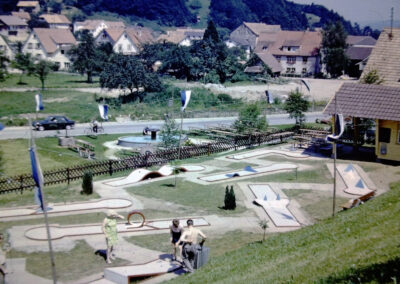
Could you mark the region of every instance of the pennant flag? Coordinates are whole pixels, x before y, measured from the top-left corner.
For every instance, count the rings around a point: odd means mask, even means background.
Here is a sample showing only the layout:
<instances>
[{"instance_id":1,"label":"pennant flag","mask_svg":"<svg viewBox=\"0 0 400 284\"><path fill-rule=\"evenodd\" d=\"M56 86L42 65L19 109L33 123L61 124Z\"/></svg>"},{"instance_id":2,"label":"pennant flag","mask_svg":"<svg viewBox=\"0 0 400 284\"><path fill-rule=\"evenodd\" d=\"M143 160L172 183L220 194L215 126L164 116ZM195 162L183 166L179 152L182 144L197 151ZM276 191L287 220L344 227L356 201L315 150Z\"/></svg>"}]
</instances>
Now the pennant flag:
<instances>
[{"instance_id":1,"label":"pennant flag","mask_svg":"<svg viewBox=\"0 0 400 284\"><path fill-rule=\"evenodd\" d=\"M103 106L103 104L99 104L98 106L100 115L102 119L104 119L106 122L108 119L107 115L108 111L108 106L104 104Z\"/></svg>"},{"instance_id":2,"label":"pennant flag","mask_svg":"<svg viewBox=\"0 0 400 284\"><path fill-rule=\"evenodd\" d=\"M310 93L310 88L308 84L307 84L305 80L301 79L301 81L305 86Z\"/></svg>"},{"instance_id":3,"label":"pennant flag","mask_svg":"<svg viewBox=\"0 0 400 284\"><path fill-rule=\"evenodd\" d=\"M327 141L332 142L338 140L342 135L344 131L344 122L343 115L341 114L335 114L335 130L334 134L328 135L326 138Z\"/></svg>"},{"instance_id":4,"label":"pennant flag","mask_svg":"<svg viewBox=\"0 0 400 284\"><path fill-rule=\"evenodd\" d=\"M181 100L182 104L181 111L184 111L189 102L191 94L191 90L184 90L186 91L181 91Z\"/></svg>"},{"instance_id":5,"label":"pennant flag","mask_svg":"<svg viewBox=\"0 0 400 284\"><path fill-rule=\"evenodd\" d=\"M32 171L32 175L36 185L35 190L35 200L42 210L44 211L44 206L42 194L42 191L44 180L43 176L38 159L37 158L35 150L32 148L29 149L31 162Z\"/></svg>"},{"instance_id":6,"label":"pennant flag","mask_svg":"<svg viewBox=\"0 0 400 284\"><path fill-rule=\"evenodd\" d=\"M1 122L0 125L0 131L4 129L4 126Z\"/></svg>"},{"instance_id":7,"label":"pennant flag","mask_svg":"<svg viewBox=\"0 0 400 284\"><path fill-rule=\"evenodd\" d=\"M36 106L36 112L37 112L44 109L42 102L42 95L39 93L38 92L35 96Z\"/></svg>"}]
</instances>

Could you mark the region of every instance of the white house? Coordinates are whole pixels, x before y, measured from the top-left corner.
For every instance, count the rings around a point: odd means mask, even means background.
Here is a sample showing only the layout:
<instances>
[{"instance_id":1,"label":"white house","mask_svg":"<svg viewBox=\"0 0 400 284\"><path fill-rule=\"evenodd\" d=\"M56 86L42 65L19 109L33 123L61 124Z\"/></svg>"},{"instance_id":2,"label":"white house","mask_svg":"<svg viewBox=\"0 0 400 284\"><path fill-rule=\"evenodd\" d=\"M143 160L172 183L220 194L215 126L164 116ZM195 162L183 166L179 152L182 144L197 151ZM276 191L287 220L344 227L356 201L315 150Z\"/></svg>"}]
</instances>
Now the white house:
<instances>
[{"instance_id":1,"label":"white house","mask_svg":"<svg viewBox=\"0 0 400 284\"><path fill-rule=\"evenodd\" d=\"M70 60L67 54L68 50L73 46L77 44L77 42L71 31L68 29L56 29L38 28L34 28L32 32L29 36L23 47L22 51L25 53L30 53L34 58L39 59L44 59L59 64L61 70L68 70L71 64Z\"/></svg>"},{"instance_id":2,"label":"white house","mask_svg":"<svg viewBox=\"0 0 400 284\"><path fill-rule=\"evenodd\" d=\"M7 56L10 60L14 58L14 53L12 49L10 47L5 39L1 34L0 36L0 50L3 54L3 55Z\"/></svg>"},{"instance_id":3,"label":"white house","mask_svg":"<svg viewBox=\"0 0 400 284\"><path fill-rule=\"evenodd\" d=\"M191 46L193 42L194 41L198 40L202 40L204 35L205 30L203 29L182 28L178 28L178 29L173 31L169 31L165 34L160 35L157 40L157 41L162 42L169 42L177 44L183 46Z\"/></svg>"},{"instance_id":4,"label":"white house","mask_svg":"<svg viewBox=\"0 0 400 284\"><path fill-rule=\"evenodd\" d=\"M98 44L110 43L113 47L114 52L129 55L138 53L139 49L135 42L135 40L130 33L127 33L125 29L105 29L101 31L95 39L95 42Z\"/></svg>"},{"instance_id":5,"label":"white house","mask_svg":"<svg viewBox=\"0 0 400 284\"><path fill-rule=\"evenodd\" d=\"M40 6L39 1L19 1L17 4L17 8L19 12L37 13L40 11Z\"/></svg>"}]
</instances>

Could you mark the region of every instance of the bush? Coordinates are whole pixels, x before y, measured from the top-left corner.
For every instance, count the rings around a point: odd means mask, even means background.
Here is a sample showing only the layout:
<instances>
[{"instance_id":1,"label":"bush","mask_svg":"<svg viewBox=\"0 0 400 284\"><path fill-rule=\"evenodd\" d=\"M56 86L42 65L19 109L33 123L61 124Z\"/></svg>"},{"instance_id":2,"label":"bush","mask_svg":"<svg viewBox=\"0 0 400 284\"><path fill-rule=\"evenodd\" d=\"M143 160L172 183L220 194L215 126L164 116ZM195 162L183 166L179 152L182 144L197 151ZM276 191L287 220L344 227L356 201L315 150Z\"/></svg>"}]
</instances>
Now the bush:
<instances>
[{"instance_id":1,"label":"bush","mask_svg":"<svg viewBox=\"0 0 400 284\"><path fill-rule=\"evenodd\" d=\"M84 194L89 195L93 193L93 176L91 172L85 172L83 176L82 185L82 189L81 194Z\"/></svg>"},{"instance_id":2,"label":"bush","mask_svg":"<svg viewBox=\"0 0 400 284\"><path fill-rule=\"evenodd\" d=\"M229 187L227 184L225 192L224 205L224 209L227 210L234 210L236 207L236 199L234 191L232 185L229 191Z\"/></svg>"}]
</instances>

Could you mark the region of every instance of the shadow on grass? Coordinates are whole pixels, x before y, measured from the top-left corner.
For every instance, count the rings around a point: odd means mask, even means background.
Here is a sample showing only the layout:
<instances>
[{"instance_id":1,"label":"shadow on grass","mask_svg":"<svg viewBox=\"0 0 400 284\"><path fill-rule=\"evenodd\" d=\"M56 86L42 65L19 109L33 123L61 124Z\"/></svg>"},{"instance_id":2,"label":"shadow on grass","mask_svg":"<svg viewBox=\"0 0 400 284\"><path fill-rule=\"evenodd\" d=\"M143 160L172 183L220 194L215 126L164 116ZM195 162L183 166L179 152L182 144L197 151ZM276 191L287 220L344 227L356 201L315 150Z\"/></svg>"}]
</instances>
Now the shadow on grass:
<instances>
[{"instance_id":1,"label":"shadow on grass","mask_svg":"<svg viewBox=\"0 0 400 284\"><path fill-rule=\"evenodd\" d=\"M368 266L355 269L351 269L344 271L338 275L333 275L319 281L317 283L398 283L400 279L400 257L397 257L384 263L378 263L372 264Z\"/></svg>"},{"instance_id":2,"label":"shadow on grass","mask_svg":"<svg viewBox=\"0 0 400 284\"><path fill-rule=\"evenodd\" d=\"M28 83L24 82L18 82L17 85L28 85Z\"/></svg>"},{"instance_id":3,"label":"shadow on grass","mask_svg":"<svg viewBox=\"0 0 400 284\"><path fill-rule=\"evenodd\" d=\"M161 184L161 186L165 187L169 187L172 188L176 186L173 184Z\"/></svg>"}]
</instances>

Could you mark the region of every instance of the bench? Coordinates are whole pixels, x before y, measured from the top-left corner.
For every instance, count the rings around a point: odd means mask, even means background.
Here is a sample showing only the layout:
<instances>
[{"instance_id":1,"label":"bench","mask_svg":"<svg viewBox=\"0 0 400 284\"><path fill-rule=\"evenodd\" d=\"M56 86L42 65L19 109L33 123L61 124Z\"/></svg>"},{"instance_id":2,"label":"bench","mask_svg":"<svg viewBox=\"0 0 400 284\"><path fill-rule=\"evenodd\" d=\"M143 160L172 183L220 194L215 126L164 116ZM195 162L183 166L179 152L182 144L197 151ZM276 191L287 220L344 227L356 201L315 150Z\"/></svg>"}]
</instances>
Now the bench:
<instances>
[{"instance_id":1,"label":"bench","mask_svg":"<svg viewBox=\"0 0 400 284\"><path fill-rule=\"evenodd\" d=\"M370 191L370 192L366 194L355 199L352 199L340 206L343 210L352 209L350 208L356 207L372 198L373 197L375 196L375 191Z\"/></svg>"},{"instance_id":2,"label":"bench","mask_svg":"<svg viewBox=\"0 0 400 284\"><path fill-rule=\"evenodd\" d=\"M95 154L95 146L85 141L77 139L74 139L74 143L70 143L72 144L68 145L68 148L79 153L79 156L85 158L91 159L94 158Z\"/></svg>"}]
</instances>

